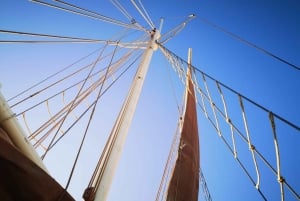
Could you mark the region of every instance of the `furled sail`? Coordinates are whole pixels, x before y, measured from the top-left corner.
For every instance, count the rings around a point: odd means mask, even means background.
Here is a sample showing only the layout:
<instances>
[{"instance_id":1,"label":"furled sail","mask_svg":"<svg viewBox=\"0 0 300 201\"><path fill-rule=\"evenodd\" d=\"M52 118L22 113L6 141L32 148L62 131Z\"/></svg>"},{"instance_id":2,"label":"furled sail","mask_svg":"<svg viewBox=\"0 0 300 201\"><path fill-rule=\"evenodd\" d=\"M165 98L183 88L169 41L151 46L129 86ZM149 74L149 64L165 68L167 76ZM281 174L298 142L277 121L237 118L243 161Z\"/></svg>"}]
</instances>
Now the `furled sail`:
<instances>
[{"instance_id":1,"label":"furled sail","mask_svg":"<svg viewBox=\"0 0 300 201\"><path fill-rule=\"evenodd\" d=\"M185 98L185 110L184 114L180 140L178 150L178 155L172 175L169 184L167 192L167 201L198 201L199 177L199 142L197 120L196 106L194 86L192 82L191 75L191 69L190 65L189 66L187 74ZM190 53L189 51L189 63L190 63Z\"/></svg>"},{"instance_id":2,"label":"furled sail","mask_svg":"<svg viewBox=\"0 0 300 201\"><path fill-rule=\"evenodd\" d=\"M59 201L75 201L66 190L47 173L43 166L35 161L33 156L28 150L25 145L21 145L23 140L25 143L27 139L18 132L14 132L18 131L17 122L13 121L14 117L7 104L7 103L0 93L0 201ZM27 154L24 154L24 149Z\"/></svg>"},{"instance_id":3,"label":"furled sail","mask_svg":"<svg viewBox=\"0 0 300 201\"><path fill-rule=\"evenodd\" d=\"M0 127L0 195L0 200L11 201L15 201L19 200L26 201L54 201L58 200L65 201L73 201L74 199L50 176L46 172L25 156L13 145L7 136L6 132Z\"/></svg>"}]
</instances>

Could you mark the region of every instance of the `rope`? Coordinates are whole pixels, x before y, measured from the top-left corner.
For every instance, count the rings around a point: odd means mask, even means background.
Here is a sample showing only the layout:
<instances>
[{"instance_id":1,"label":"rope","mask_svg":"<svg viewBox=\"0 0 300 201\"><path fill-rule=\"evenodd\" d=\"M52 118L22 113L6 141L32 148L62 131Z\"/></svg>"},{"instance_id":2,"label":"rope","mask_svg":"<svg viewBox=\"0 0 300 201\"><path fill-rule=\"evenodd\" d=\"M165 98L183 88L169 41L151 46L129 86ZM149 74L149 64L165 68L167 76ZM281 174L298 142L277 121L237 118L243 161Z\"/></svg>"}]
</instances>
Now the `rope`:
<instances>
[{"instance_id":1,"label":"rope","mask_svg":"<svg viewBox=\"0 0 300 201\"><path fill-rule=\"evenodd\" d=\"M280 161L279 146L277 138L275 123L273 114L270 111L269 116L270 121L272 129L272 130L274 141L275 151L276 155L277 173L277 181L279 182L281 194L281 201L284 201L284 190L283 186L284 178L281 176Z\"/></svg>"},{"instance_id":2,"label":"rope","mask_svg":"<svg viewBox=\"0 0 300 201\"><path fill-rule=\"evenodd\" d=\"M201 168L200 169L200 179L202 186L201 184L202 188L203 192L204 192L204 196L206 201L212 201L212 198L209 191L205 178L203 174L203 172Z\"/></svg>"},{"instance_id":3,"label":"rope","mask_svg":"<svg viewBox=\"0 0 300 201\"><path fill-rule=\"evenodd\" d=\"M139 7L136 3L135 0L131 0L131 2L135 7L137 10L148 24L151 28L152 29L156 28L155 27L152 21L146 12L144 15L144 13ZM145 11L142 5L141 1L139 1L140 4L143 10Z\"/></svg>"},{"instance_id":4,"label":"rope","mask_svg":"<svg viewBox=\"0 0 300 201\"><path fill-rule=\"evenodd\" d=\"M65 99L65 91L63 91L62 96L62 101L64 106L66 106L67 105ZM72 111L71 112L76 120L77 119L79 118L75 115L77 114L73 114ZM87 107L90 107L88 106L90 105L86 104ZM86 100L86 99L87 98L83 99Z\"/></svg>"},{"instance_id":5,"label":"rope","mask_svg":"<svg viewBox=\"0 0 300 201\"><path fill-rule=\"evenodd\" d=\"M151 26L154 30L155 26L149 15L147 11L143 5L142 1L140 0L139 1L139 3L142 9L145 14L145 15L149 21L151 25Z\"/></svg>"},{"instance_id":6,"label":"rope","mask_svg":"<svg viewBox=\"0 0 300 201\"><path fill-rule=\"evenodd\" d=\"M103 46L102 48L98 48L94 51L83 57L82 57L71 64L63 68L57 72L56 72L53 74L52 74L44 79L33 85L27 89L8 99L8 102L11 101L16 98L22 95L32 89L36 87L50 79L59 74L65 71L81 61L89 57L103 48L104 48Z\"/></svg>"},{"instance_id":7,"label":"rope","mask_svg":"<svg viewBox=\"0 0 300 201\"><path fill-rule=\"evenodd\" d=\"M168 79L172 90L172 94L174 98L178 111L179 116L181 113L180 109L179 102L176 95L176 91L175 89L173 80L172 80L169 68L168 69L166 65L164 65L166 68L168 76L169 79Z\"/></svg>"},{"instance_id":8,"label":"rope","mask_svg":"<svg viewBox=\"0 0 300 201\"><path fill-rule=\"evenodd\" d=\"M34 97L35 96L48 89L49 89L54 86L71 77L92 66L94 64L92 63L91 63L87 65L62 78L51 84L34 93L12 105L13 106L9 106L12 108L21 103L22 103L27 100ZM75 85L79 85L80 83L84 81L84 79L71 86L56 94L57 95L75 86ZM32 87L30 87L27 91L47 80L54 76L54 73L53 76L50 76L45 79ZM89 78L91 78L95 76L105 70L106 69L102 69L89 76ZM111 55L109 53L101 58L98 58L97 61L103 60L104 59L109 56ZM124 55L125 60L126 59L130 56L133 51L130 52L126 54L128 55ZM24 90L20 95L26 92ZM123 59L120 59L120 60L116 62L119 62ZM49 99L53 98L53 96L51 96ZM59 71L60 74L63 71ZM59 73L55 73L56 76ZM76 62L71 65L78 63ZM35 107L36 106L40 104L38 104L33 107ZM30 109L34 108L32 107ZM24 110L27 111L29 110ZM17 97L16 95L15 97Z\"/></svg>"},{"instance_id":9,"label":"rope","mask_svg":"<svg viewBox=\"0 0 300 201\"><path fill-rule=\"evenodd\" d=\"M106 46L99 48L87 55L83 57L71 64L65 67L61 70L49 76L44 79L33 85L27 89L21 92L13 97L9 98L8 102L9 101L11 101L16 98L20 96L34 88L49 80L50 79L63 72L82 61L100 50L104 50L102 49ZM74 72L55 82L38 91L19 101L10 106L12 108L21 103L37 95L43 91L50 88L50 87L54 86L59 83L74 75L79 73L81 71L93 65L91 63ZM111 53L104 56L100 59L98 59L98 61L102 60L109 56L111 56ZM130 51L128 54L123 57L128 58L130 55ZM110 42L111 41L107 41L108 45Z\"/></svg>"},{"instance_id":10,"label":"rope","mask_svg":"<svg viewBox=\"0 0 300 201\"><path fill-rule=\"evenodd\" d=\"M122 14L126 17L127 17L128 20L130 20L130 22L134 24L135 23L136 23L135 19L131 16L133 15L130 15L128 11L123 7L119 1L115 0L110 0L110 1Z\"/></svg>"},{"instance_id":11,"label":"rope","mask_svg":"<svg viewBox=\"0 0 300 201\"><path fill-rule=\"evenodd\" d=\"M21 35L31 36L44 37L52 38L65 39L70 39L65 42L69 42L67 41L71 42L72 40L76 41L87 42L101 42L106 43L106 41L104 40L91 39L87 38L82 38L66 36L53 35L47 34L36 33L24 32L8 30L0 30L0 33L12 34Z\"/></svg>"},{"instance_id":12,"label":"rope","mask_svg":"<svg viewBox=\"0 0 300 201\"><path fill-rule=\"evenodd\" d=\"M117 70L119 69L118 65L125 65L130 57L130 56L134 51L135 50L130 50L129 52L122 57L116 62L112 65L111 64L111 69L115 69L116 70L110 71L110 76ZM88 95L92 93L93 90L97 87L99 82L101 83L101 77L100 79L83 93L80 95L81 97L71 110L72 111L76 107L84 100L85 100ZM60 94L64 94L65 92L66 91L72 88L77 86L78 84L83 82L85 80L82 80L78 82L56 94L47 99L24 111L24 112L28 111L52 98ZM29 140L34 138L51 124L52 120L51 119L47 121L49 122L44 123L42 126L29 136ZM68 104L60 111L55 115L53 116L53 120L55 117L55 121L62 117L62 115L66 114L67 111L70 106L70 104ZM53 130L54 129L58 127L57 123L39 140L41 141L45 140L47 136L49 136ZM89 78L93 77L103 70L100 70L89 77ZM64 134L68 131L70 130L66 130ZM62 135L61 138L63 137Z\"/></svg>"},{"instance_id":13,"label":"rope","mask_svg":"<svg viewBox=\"0 0 300 201\"><path fill-rule=\"evenodd\" d=\"M254 44L248 41L233 33L228 31L225 29L217 25L206 19L202 17L199 17L200 20L210 26L222 32L239 41L257 50L262 52L267 55L297 70L300 70L300 66L293 64L282 58L274 54L269 51Z\"/></svg>"},{"instance_id":14,"label":"rope","mask_svg":"<svg viewBox=\"0 0 300 201\"><path fill-rule=\"evenodd\" d=\"M168 180L169 182L169 176L171 175L172 165L176 157L177 151L178 146L180 137L180 131L182 127L182 119L181 114L179 120L180 121L178 121L175 134L174 134L170 150L168 156L166 165L165 165L163 174L158 191L156 197L155 201L164 200L166 195L165 196Z\"/></svg>"},{"instance_id":15,"label":"rope","mask_svg":"<svg viewBox=\"0 0 300 201\"><path fill-rule=\"evenodd\" d=\"M111 23L117 25L122 26L127 28L131 28L140 30L140 28L120 21L103 15L90 11L86 9L81 8L72 4L57 0L54 1L57 2L58 2L64 5L66 5L74 9L81 10L79 11L78 11L66 8L52 4L48 3L38 0L31 0L32 2L40 4L46 6L54 8L65 11L83 16L98 20ZM84 12L79 12L82 11L84 11Z\"/></svg>"},{"instance_id":16,"label":"rope","mask_svg":"<svg viewBox=\"0 0 300 201\"><path fill-rule=\"evenodd\" d=\"M209 99L209 102L211 106L213 113L216 125L217 131L217 133L221 136L222 134L220 129L219 122L218 118L216 114L215 107L216 107L215 104L212 99L208 88L206 80L204 74L202 74L202 77L205 88Z\"/></svg>"},{"instance_id":17,"label":"rope","mask_svg":"<svg viewBox=\"0 0 300 201\"><path fill-rule=\"evenodd\" d=\"M47 148L51 147L58 133L58 132L61 128L63 124L70 112L76 100L79 96L89 77L92 73L95 67L98 62L98 59L101 58L101 57L103 53L104 49L103 50L98 57L94 63L91 69L88 74L84 80L83 84L82 84L80 89L72 102L71 105L68 110L66 114L63 118L63 119L58 128L54 136L50 142L48 146L49 147ZM46 151L41 158L44 159L48 152L48 149Z\"/></svg>"},{"instance_id":18,"label":"rope","mask_svg":"<svg viewBox=\"0 0 300 201\"><path fill-rule=\"evenodd\" d=\"M51 119L53 123L56 123L54 119L53 120L53 115L51 113L49 105L49 101L47 99L46 104L48 113L50 117L50 121ZM65 132L62 130L59 131L63 134Z\"/></svg>"},{"instance_id":19,"label":"rope","mask_svg":"<svg viewBox=\"0 0 300 201\"><path fill-rule=\"evenodd\" d=\"M99 89L97 97L94 103L93 102L93 106L89 119L80 145L71 171L66 185L64 189L67 190L71 181L75 168L79 158L79 156L81 152L84 142L86 138L91 121L94 115L97 104L101 96L101 94L105 81L106 81L109 70L116 52L117 46L116 46L113 52L113 54L110 61L104 76L103 81L101 84L100 89Z\"/></svg>"},{"instance_id":20,"label":"rope","mask_svg":"<svg viewBox=\"0 0 300 201\"><path fill-rule=\"evenodd\" d=\"M193 13L192 15L189 15L188 18L178 25L164 34L159 38L159 40L161 44L165 44L167 42L176 35L185 27L187 23L196 17Z\"/></svg>"},{"instance_id":21,"label":"rope","mask_svg":"<svg viewBox=\"0 0 300 201\"><path fill-rule=\"evenodd\" d=\"M33 44L47 44L52 43L52 44L56 43L60 44L61 43L92 43L103 43L106 41L98 40L89 40L91 41L85 40L65 40L57 41L47 40L49 41L43 40L0 40L0 43L4 44L9 43L17 44L15 43L26 44L28 43Z\"/></svg>"},{"instance_id":22,"label":"rope","mask_svg":"<svg viewBox=\"0 0 300 201\"><path fill-rule=\"evenodd\" d=\"M193 69L198 72L203 74L208 78L215 82L218 81L220 86L221 86L233 93L237 95L240 94L241 97L245 100L262 110L268 113L272 111L270 110L261 105L257 103L251 99L237 92L237 91L221 82L194 66L192 66ZM273 112L272 112L273 116L291 127L292 127L298 131L300 131L300 127L293 123L289 121L277 114ZM187 65L187 61L186 61L178 56L174 53L168 49L160 43L157 43L159 46L161 50L166 51L169 55L173 55L178 59L185 65Z\"/></svg>"},{"instance_id":23,"label":"rope","mask_svg":"<svg viewBox=\"0 0 300 201\"><path fill-rule=\"evenodd\" d=\"M227 109L227 106L224 95L223 94L222 90L219 84L220 83L216 81L215 83L216 83L219 93L220 94L223 105L223 108L225 113L226 123L229 124L231 133L232 144L234 153L234 157L236 158L237 157L236 144L234 134L234 128L229 117ZM207 117L207 114L206 115Z\"/></svg>"},{"instance_id":24,"label":"rope","mask_svg":"<svg viewBox=\"0 0 300 201\"><path fill-rule=\"evenodd\" d=\"M53 94L52 96L48 97L45 99L32 106L17 114L15 115L17 116L21 115L24 111L25 112L29 111L36 107L53 98L54 98L59 95L65 92L66 91L71 89L81 83L84 82L84 79L83 79L79 81L62 90L57 93ZM20 101L12 106L12 107L16 106L16 105L21 103L35 96L41 92L37 92L33 94ZM98 71L89 77L92 77L100 73L101 73L102 70L100 70ZM49 88L50 87L45 87L47 88L42 89L43 91Z\"/></svg>"},{"instance_id":25,"label":"rope","mask_svg":"<svg viewBox=\"0 0 300 201\"><path fill-rule=\"evenodd\" d=\"M65 134L68 133L69 130L75 125L76 125L78 121L82 118L91 107L95 105L99 98L100 98L107 92L109 88L113 86L113 84L115 84L125 73L126 72L129 70L138 59L139 58L142 56L140 55L123 71L105 90L103 90L103 92L99 95L98 95L94 102L87 108L86 109L76 120L66 131ZM61 140L63 136L62 136L58 138L49 149L50 150Z\"/></svg>"},{"instance_id":26,"label":"rope","mask_svg":"<svg viewBox=\"0 0 300 201\"><path fill-rule=\"evenodd\" d=\"M29 135L31 134L31 131L27 122L26 118L26 114L24 113L22 113L23 120L24 122ZM46 146L45 148L40 142L39 146L40 146L45 150L46 150ZM32 138L36 141L37 141L36 138Z\"/></svg>"},{"instance_id":27,"label":"rope","mask_svg":"<svg viewBox=\"0 0 300 201\"><path fill-rule=\"evenodd\" d=\"M88 186L91 187L93 182L98 178L96 178L98 170L99 170L103 157L103 155L101 155L100 159L98 161L97 165L93 174L90 181ZM113 82L109 87L113 86L111 85L114 84L128 69L129 71L130 66L131 68L132 66L138 59L139 58L141 57L141 53L125 70L126 71L124 71L114 80L113 81ZM104 150L106 150L108 145L109 144L106 144ZM109 139L108 141L110 141Z\"/></svg>"},{"instance_id":28,"label":"rope","mask_svg":"<svg viewBox=\"0 0 300 201\"><path fill-rule=\"evenodd\" d=\"M80 100L75 104L73 109L70 110L72 111L76 107L91 93L102 83L103 79L101 77L96 83L95 83L88 89L82 94ZM48 148L50 150L68 133L73 126L77 124L77 123L92 106L95 103L92 103L73 123L65 132L64 135L60 136L53 144L53 145ZM136 58L120 75L104 90L103 94L100 95L102 95L107 92L110 87L128 70L137 60L139 58ZM65 110L64 114L66 111L66 109L68 106L69 108L71 103L70 103L64 108ZM62 113L62 112L63 111L59 112Z\"/></svg>"},{"instance_id":29,"label":"rope","mask_svg":"<svg viewBox=\"0 0 300 201\"><path fill-rule=\"evenodd\" d=\"M250 139L250 134L246 117L243 101L241 97L242 96L238 96L242 113L243 120L244 124L244 126L246 133L248 145L248 147L251 152L251 153L255 168L257 177L256 187L258 190L260 183L260 176L256 159L254 151L255 150L255 146L252 143Z\"/></svg>"}]
</instances>

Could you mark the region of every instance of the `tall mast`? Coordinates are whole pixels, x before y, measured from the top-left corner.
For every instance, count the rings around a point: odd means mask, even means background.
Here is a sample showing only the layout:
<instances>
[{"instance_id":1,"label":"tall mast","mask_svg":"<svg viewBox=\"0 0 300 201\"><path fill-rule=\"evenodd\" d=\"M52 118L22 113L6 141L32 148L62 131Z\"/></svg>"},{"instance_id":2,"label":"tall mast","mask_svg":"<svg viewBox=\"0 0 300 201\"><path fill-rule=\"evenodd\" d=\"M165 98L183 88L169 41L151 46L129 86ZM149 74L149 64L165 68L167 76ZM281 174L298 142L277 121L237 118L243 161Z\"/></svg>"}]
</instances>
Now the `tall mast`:
<instances>
[{"instance_id":1,"label":"tall mast","mask_svg":"<svg viewBox=\"0 0 300 201\"><path fill-rule=\"evenodd\" d=\"M133 118L134 114L139 98L141 91L148 69L153 53L157 48L156 40L160 37L160 32L155 29L151 31L151 37L146 50L143 55L141 63L139 65L138 70L135 76L129 92L116 121L111 133L108 141L108 145L103 152L104 156L101 164L102 166L98 172L96 173L99 178L99 183L91 185L96 188L95 191L95 201L105 201L107 198L111 184L124 146L130 125Z\"/></svg>"}]
</instances>

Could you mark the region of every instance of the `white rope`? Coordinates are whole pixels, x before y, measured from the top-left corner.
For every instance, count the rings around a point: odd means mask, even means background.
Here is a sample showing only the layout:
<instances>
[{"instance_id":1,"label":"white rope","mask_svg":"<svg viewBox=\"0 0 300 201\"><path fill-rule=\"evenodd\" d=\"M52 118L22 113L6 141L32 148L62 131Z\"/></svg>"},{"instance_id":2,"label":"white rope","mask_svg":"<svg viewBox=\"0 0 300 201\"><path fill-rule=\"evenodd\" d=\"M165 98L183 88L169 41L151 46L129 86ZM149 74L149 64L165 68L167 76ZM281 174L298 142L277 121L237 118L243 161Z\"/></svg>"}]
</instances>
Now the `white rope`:
<instances>
[{"instance_id":1,"label":"white rope","mask_svg":"<svg viewBox=\"0 0 300 201\"><path fill-rule=\"evenodd\" d=\"M212 99L207 85L206 79L203 73L202 72L202 77L205 88L208 96L209 100L213 113L216 124L217 130L219 136L222 136L222 133L220 129L218 118L216 114L215 107L216 107L215 104Z\"/></svg>"},{"instance_id":2,"label":"white rope","mask_svg":"<svg viewBox=\"0 0 300 201\"><path fill-rule=\"evenodd\" d=\"M155 27L152 22L152 20L151 22L139 7L136 3L135 0L131 0L131 2L135 7L137 10L148 24L153 30Z\"/></svg>"},{"instance_id":3,"label":"white rope","mask_svg":"<svg viewBox=\"0 0 300 201\"><path fill-rule=\"evenodd\" d=\"M50 121L51 120L54 125L56 122L53 118L53 116L50 110L49 104L49 100L47 100L46 103L48 113L50 117ZM61 132L62 135L64 132L62 129L58 130Z\"/></svg>"},{"instance_id":4,"label":"white rope","mask_svg":"<svg viewBox=\"0 0 300 201\"><path fill-rule=\"evenodd\" d=\"M118 9L119 9L120 12L128 18L126 19L129 19L132 24L138 27L145 32L148 32L147 29L140 25L129 13L121 4L118 0L110 0L113 5Z\"/></svg>"},{"instance_id":5,"label":"white rope","mask_svg":"<svg viewBox=\"0 0 300 201\"><path fill-rule=\"evenodd\" d=\"M152 26L150 27L154 28L155 26L149 15L147 11L143 5L144 4L140 1L142 0L139 0L140 5L146 16Z\"/></svg>"},{"instance_id":6,"label":"white rope","mask_svg":"<svg viewBox=\"0 0 300 201\"><path fill-rule=\"evenodd\" d=\"M119 1L115 0L110 0L111 3L118 9L119 9L120 12L126 17L128 17L126 18L132 22L130 23L135 23L135 20L129 13L120 3Z\"/></svg>"},{"instance_id":7,"label":"white rope","mask_svg":"<svg viewBox=\"0 0 300 201\"><path fill-rule=\"evenodd\" d=\"M243 98L239 95L238 94L241 109L242 111L242 115L244 123L244 126L247 138L249 150L251 151L251 153L253 160L256 172L257 177L256 188L259 189L260 181L260 175L256 159L254 151L255 150L255 146L251 143L249 130L247 121L245 113L244 106L242 99Z\"/></svg>"},{"instance_id":8,"label":"white rope","mask_svg":"<svg viewBox=\"0 0 300 201\"><path fill-rule=\"evenodd\" d=\"M180 130L181 132L183 121L182 123L182 118L181 115L177 124L176 131L172 141L171 147L169 152L167 162L165 166L161 182L156 197L155 201L165 200L167 191L166 192L167 185L170 179L171 178L169 178L174 168L174 163L176 162L177 154L177 150L179 142L180 136Z\"/></svg>"},{"instance_id":9,"label":"white rope","mask_svg":"<svg viewBox=\"0 0 300 201\"><path fill-rule=\"evenodd\" d=\"M274 141L275 151L276 155L277 173L277 181L279 182L281 195L281 201L284 201L284 190L283 185L284 179L281 175L280 161L279 146L277 138L275 123L273 114L270 111L269 116L269 117L271 124Z\"/></svg>"},{"instance_id":10,"label":"white rope","mask_svg":"<svg viewBox=\"0 0 300 201\"><path fill-rule=\"evenodd\" d=\"M78 9L78 10L86 12L87 13L84 13L74 10L66 8L52 4L48 3L38 0L30 0L30 1L46 6L61 10L76 14L91 18L111 23L117 25L122 26L127 28L131 28L141 30L141 28L133 25L132 24L128 24L112 18L96 13L85 9L83 9L77 6L71 5L73 4L66 3L62 1L54 0L62 4L67 5L70 7Z\"/></svg>"},{"instance_id":11,"label":"white rope","mask_svg":"<svg viewBox=\"0 0 300 201\"><path fill-rule=\"evenodd\" d=\"M229 124L231 133L232 145L233 145L234 157L237 158L237 153L235 140L234 133L234 128L230 118L229 117L227 109L227 107L224 95L223 94L223 93L219 84L220 83L216 81L217 88L221 97L221 98L223 105L226 121L227 124Z\"/></svg>"},{"instance_id":12,"label":"white rope","mask_svg":"<svg viewBox=\"0 0 300 201\"><path fill-rule=\"evenodd\" d=\"M31 135L31 133L32 133L30 128L27 122L25 112L22 113L23 120L24 122L29 135ZM40 145L44 150L45 152L46 148L45 146L42 145L44 144L39 143L39 147ZM35 138L32 139L36 142L39 141Z\"/></svg>"},{"instance_id":13,"label":"white rope","mask_svg":"<svg viewBox=\"0 0 300 201\"><path fill-rule=\"evenodd\" d=\"M161 44L165 44L166 43L172 38L178 34L186 25L187 23L196 17L196 16L192 14L193 15L189 15L187 19L178 25L161 36L159 40Z\"/></svg>"}]
</instances>

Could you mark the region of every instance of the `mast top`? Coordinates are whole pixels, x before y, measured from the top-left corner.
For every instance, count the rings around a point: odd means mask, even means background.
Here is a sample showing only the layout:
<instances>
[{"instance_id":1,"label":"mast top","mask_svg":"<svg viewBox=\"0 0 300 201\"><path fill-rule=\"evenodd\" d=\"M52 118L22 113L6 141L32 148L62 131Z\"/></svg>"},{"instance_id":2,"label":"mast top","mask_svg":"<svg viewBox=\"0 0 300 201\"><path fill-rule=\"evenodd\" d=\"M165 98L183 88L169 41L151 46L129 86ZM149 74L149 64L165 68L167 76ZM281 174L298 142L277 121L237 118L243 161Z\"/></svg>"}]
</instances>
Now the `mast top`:
<instances>
[{"instance_id":1,"label":"mast top","mask_svg":"<svg viewBox=\"0 0 300 201\"><path fill-rule=\"evenodd\" d=\"M191 65L192 57L192 48L189 48L188 51L188 64Z\"/></svg>"}]
</instances>

